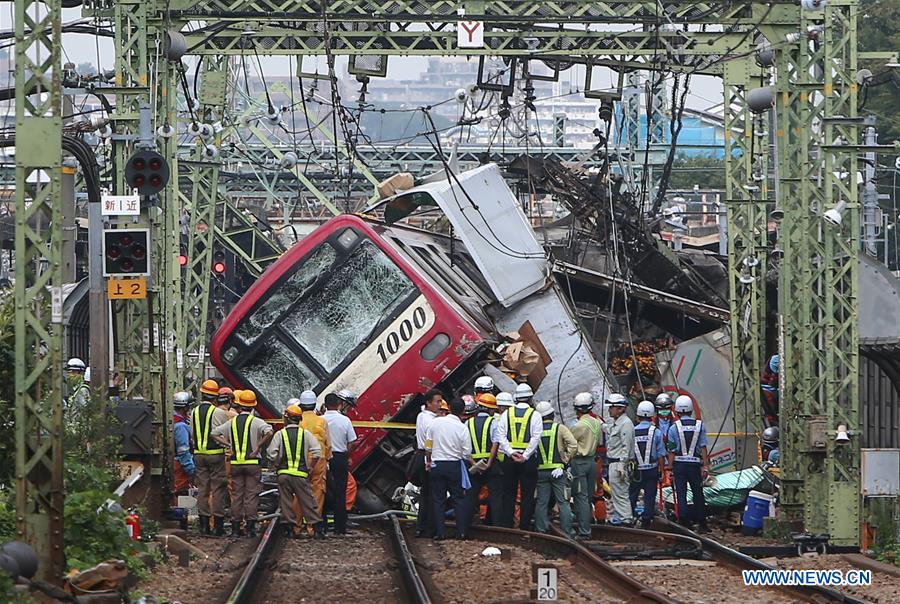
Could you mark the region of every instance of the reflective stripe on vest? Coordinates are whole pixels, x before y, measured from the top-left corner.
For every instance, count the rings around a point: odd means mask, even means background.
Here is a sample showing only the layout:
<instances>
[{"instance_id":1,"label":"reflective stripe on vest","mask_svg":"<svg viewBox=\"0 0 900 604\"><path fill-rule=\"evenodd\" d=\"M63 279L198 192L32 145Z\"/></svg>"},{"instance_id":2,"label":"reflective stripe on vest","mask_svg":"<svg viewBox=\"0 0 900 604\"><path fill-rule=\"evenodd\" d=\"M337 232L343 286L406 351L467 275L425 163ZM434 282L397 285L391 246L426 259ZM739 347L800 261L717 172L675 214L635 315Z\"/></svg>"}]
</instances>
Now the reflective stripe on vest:
<instances>
[{"instance_id":1,"label":"reflective stripe on vest","mask_svg":"<svg viewBox=\"0 0 900 604\"><path fill-rule=\"evenodd\" d=\"M212 449L208 448L211 430L211 419L216 407L209 403L203 403L193 410L192 425L192 429L194 433L194 441L195 443L194 454L221 454L225 452L224 448L216 448Z\"/></svg>"},{"instance_id":2,"label":"reflective stripe on vest","mask_svg":"<svg viewBox=\"0 0 900 604\"><path fill-rule=\"evenodd\" d=\"M283 451L280 466L276 473L279 475L290 475L304 478L308 477L308 472L300 469L301 465L304 460L303 452L304 438L304 428L293 426L287 426L283 429L282 440ZM295 445L291 441L291 434L294 433Z\"/></svg>"},{"instance_id":3,"label":"reflective stripe on vest","mask_svg":"<svg viewBox=\"0 0 900 604\"><path fill-rule=\"evenodd\" d=\"M700 428L703 423L699 420L695 420L691 418L684 418L675 422L676 429L680 440L680 451L681 455L676 455L674 460L679 462L700 463L703 461L694 454L699 437ZM689 445L686 439L685 432L690 433L690 440ZM690 423L682 423L686 421Z\"/></svg>"},{"instance_id":4,"label":"reflective stripe on vest","mask_svg":"<svg viewBox=\"0 0 900 604\"><path fill-rule=\"evenodd\" d=\"M538 470L550 470L564 467L557 446L557 436L559 424L553 423L549 429L545 428L542 432L541 439L539 443L540 459Z\"/></svg>"},{"instance_id":5,"label":"reflective stripe on vest","mask_svg":"<svg viewBox=\"0 0 900 604\"><path fill-rule=\"evenodd\" d=\"M527 450L531 435L530 422L534 409L531 408L523 409L514 406L507 414L508 432L510 445L513 450ZM517 411L522 411L523 415L519 416ZM512 416L509 415L512 411Z\"/></svg>"},{"instance_id":6,"label":"reflective stripe on vest","mask_svg":"<svg viewBox=\"0 0 900 604\"><path fill-rule=\"evenodd\" d=\"M643 470L653 469L657 464L651 462L653 447L653 436L657 428L651 424L648 428L635 428L635 456L638 462L638 469Z\"/></svg>"},{"instance_id":7,"label":"reflective stripe on vest","mask_svg":"<svg viewBox=\"0 0 900 604\"><path fill-rule=\"evenodd\" d=\"M232 422L232 452L231 465L259 465L259 459L247 459L249 443L249 435L250 427L253 417L249 414L241 414L234 418ZM239 422L244 417L244 421L242 426L238 426ZM241 439L239 432L244 435Z\"/></svg>"},{"instance_id":8,"label":"reflective stripe on vest","mask_svg":"<svg viewBox=\"0 0 900 604\"><path fill-rule=\"evenodd\" d=\"M494 418L488 415L481 424L479 435L478 416L468 419L469 428L469 432L472 444L472 458L476 460L485 459L489 458L492 446L489 441L490 428Z\"/></svg>"}]
</instances>

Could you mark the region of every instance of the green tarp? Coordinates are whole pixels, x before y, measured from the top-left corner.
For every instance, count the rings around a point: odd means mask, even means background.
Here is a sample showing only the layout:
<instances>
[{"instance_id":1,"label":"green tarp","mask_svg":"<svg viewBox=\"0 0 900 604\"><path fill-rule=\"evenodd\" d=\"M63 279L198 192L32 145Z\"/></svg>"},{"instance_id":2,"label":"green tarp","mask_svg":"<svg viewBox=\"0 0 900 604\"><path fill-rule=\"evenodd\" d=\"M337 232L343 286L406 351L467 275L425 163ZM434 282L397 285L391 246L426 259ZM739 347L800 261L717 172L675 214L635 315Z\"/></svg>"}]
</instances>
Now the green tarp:
<instances>
[{"instance_id":1,"label":"green tarp","mask_svg":"<svg viewBox=\"0 0 900 604\"><path fill-rule=\"evenodd\" d=\"M766 480L767 475L758 465L743 469L714 476L715 482L714 486L704 486L704 495L707 508L728 508L741 505L745 502L749 492ZM668 505L674 505L672 487L665 487L663 491L663 500ZM692 496L689 488L687 494L688 504L692 503Z\"/></svg>"}]
</instances>

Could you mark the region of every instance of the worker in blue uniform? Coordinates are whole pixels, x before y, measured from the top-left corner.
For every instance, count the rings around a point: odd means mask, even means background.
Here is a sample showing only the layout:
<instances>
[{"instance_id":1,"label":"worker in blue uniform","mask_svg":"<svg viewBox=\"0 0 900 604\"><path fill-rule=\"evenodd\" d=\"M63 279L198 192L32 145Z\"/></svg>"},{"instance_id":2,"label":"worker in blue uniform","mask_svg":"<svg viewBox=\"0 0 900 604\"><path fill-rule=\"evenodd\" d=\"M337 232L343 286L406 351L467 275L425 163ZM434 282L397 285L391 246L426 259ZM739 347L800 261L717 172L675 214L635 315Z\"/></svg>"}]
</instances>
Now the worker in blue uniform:
<instances>
[{"instance_id":1,"label":"worker in blue uniform","mask_svg":"<svg viewBox=\"0 0 900 604\"><path fill-rule=\"evenodd\" d=\"M700 532L707 532L706 509L703 491L703 481L709 470L707 435L702 421L692 417L694 412L693 400L685 394L675 400L675 411L678 418L669 430L668 441L669 460L672 470L676 501L676 510L678 522L689 529L695 524L699 525ZM689 507L686 499L688 485L692 491L693 505Z\"/></svg>"},{"instance_id":2,"label":"worker in blue uniform","mask_svg":"<svg viewBox=\"0 0 900 604\"><path fill-rule=\"evenodd\" d=\"M631 482L629 494L631 505L635 518L639 518L636 511L638 498L643 490L643 510L640 515L641 528L649 529L656 510L656 502L658 485L666 456L666 452L661 431L652 422L655 412L655 405L649 401L643 401L638 404L636 414L640 422L634 429L635 455L639 476L639 480Z\"/></svg>"}]
</instances>

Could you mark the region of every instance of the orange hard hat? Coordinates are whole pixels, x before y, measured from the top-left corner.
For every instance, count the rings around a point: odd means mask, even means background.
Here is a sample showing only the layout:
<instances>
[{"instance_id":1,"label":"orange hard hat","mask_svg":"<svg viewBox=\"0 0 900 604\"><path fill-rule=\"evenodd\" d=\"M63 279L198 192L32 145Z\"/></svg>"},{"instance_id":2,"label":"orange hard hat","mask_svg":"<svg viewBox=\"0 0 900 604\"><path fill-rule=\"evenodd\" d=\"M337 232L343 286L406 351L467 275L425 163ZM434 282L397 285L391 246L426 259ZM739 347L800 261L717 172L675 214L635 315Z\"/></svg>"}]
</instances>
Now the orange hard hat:
<instances>
[{"instance_id":1,"label":"orange hard hat","mask_svg":"<svg viewBox=\"0 0 900 604\"><path fill-rule=\"evenodd\" d=\"M256 394L251 390L242 390L240 396L237 400L237 404L243 407L248 407L252 408L257 406L257 401Z\"/></svg>"},{"instance_id":2,"label":"orange hard hat","mask_svg":"<svg viewBox=\"0 0 900 604\"><path fill-rule=\"evenodd\" d=\"M221 387L218 391L218 395L217 397L219 401L226 401L224 400L230 401L234 400L234 392L231 388L227 387Z\"/></svg>"},{"instance_id":3,"label":"orange hard hat","mask_svg":"<svg viewBox=\"0 0 900 604\"><path fill-rule=\"evenodd\" d=\"M449 411L450 409L449 405L446 401L442 399L440 403L440 410L442 410Z\"/></svg>"},{"instance_id":4,"label":"orange hard hat","mask_svg":"<svg viewBox=\"0 0 900 604\"><path fill-rule=\"evenodd\" d=\"M209 379L203 382L199 391L203 394L212 395L214 396L218 394L219 388L218 384L215 380Z\"/></svg>"},{"instance_id":5,"label":"orange hard hat","mask_svg":"<svg viewBox=\"0 0 900 604\"><path fill-rule=\"evenodd\" d=\"M240 398L240 394L244 391L240 390L234 390L233 393L233 399L235 402Z\"/></svg>"},{"instance_id":6,"label":"orange hard hat","mask_svg":"<svg viewBox=\"0 0 900 604\"><path fill-rule=\"evenodd\" d=\"M497 409L497 403L496 398L493 394L489 393L483 393L476 396L475 399L478 404L483 407L493 409Z\"/></svg>"},{"instance_id":7,"label":"orange hard hat","mask_svg":"<svg viewBox=\"0 0 900 604\"><path fill-rule=\"evenodd\" d=\"M295 418L301 418L303 415L303 410L297 405L293 404L288 406L285 410L285 415Z\"/></svg>"}]
</instances>

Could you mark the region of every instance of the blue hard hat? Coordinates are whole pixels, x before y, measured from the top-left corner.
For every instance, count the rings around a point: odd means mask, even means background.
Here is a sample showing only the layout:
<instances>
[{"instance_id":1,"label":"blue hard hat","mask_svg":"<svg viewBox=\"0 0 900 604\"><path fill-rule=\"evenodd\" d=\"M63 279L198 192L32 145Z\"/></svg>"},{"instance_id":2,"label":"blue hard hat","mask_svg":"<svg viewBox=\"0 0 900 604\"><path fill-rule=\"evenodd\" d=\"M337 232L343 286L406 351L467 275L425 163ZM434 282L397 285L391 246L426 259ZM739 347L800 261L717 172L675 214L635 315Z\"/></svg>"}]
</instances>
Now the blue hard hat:
<instances>
[{"instance_id":1,"label":"blue hard hat","mask_svg":"<svg viewBox=\"0 0 900 604\"><path fill-rule=\"evenodd\" d=\"M771 357L769 361L769 369L774 373L779 373L780 369L780 355L775 354Z\"/></svg>"}]
</instances>

